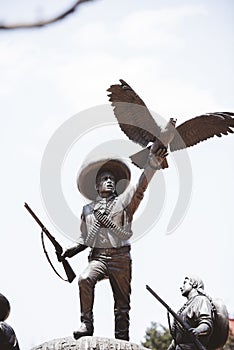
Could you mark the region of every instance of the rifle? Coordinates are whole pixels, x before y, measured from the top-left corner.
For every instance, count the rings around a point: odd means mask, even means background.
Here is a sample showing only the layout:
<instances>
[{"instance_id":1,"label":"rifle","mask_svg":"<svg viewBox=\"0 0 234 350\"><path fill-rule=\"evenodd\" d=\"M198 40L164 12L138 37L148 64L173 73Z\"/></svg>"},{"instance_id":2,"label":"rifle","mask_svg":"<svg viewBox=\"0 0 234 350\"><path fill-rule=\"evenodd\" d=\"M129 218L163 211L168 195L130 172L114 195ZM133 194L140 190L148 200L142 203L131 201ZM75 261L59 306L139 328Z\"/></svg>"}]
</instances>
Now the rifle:
<instances>
[{"instance_id":1,"label":"rifle","mask_svg":"<svg viewBox=\"0 0 234 350\"><path fill-rule=\"evenodd\" d=\"M62 251L63 253L63 249L62 247L50 233L37 216L29 206L27 203L23 203L25 207L31 215L41 228L42 230L42 242L44 251L49 262L51 266L55 272L59 277L65 281L68 281L70 283L73 281L76 276L73 270L70 265L66 259L61 257ZM60 275L55 269L51 262L47 253L45 249L43 238L43 233L45 234L54 246L57 257L61 259L58 261L61 261L65 271L67 278L67 280L66 280L62 277Z\"/></svg>"},{"instance_id":2,"label":"rifle","mask_svg":"<svg viewBox=\"0 0 234 350\"><path fill-rule=\"evenodd\" d=\"M160 302L175 319L182 327L185 331L188 336L190 337L192 342L194 343L198 350L206 350L206 349L196 336L189 330L191 328L187 322L185 321L175 312L167 305L165 301L160 298L159 295L157 295L155 291L154 291L147 285L146 284L146 289Z\"/></svg>"}]
</instances>

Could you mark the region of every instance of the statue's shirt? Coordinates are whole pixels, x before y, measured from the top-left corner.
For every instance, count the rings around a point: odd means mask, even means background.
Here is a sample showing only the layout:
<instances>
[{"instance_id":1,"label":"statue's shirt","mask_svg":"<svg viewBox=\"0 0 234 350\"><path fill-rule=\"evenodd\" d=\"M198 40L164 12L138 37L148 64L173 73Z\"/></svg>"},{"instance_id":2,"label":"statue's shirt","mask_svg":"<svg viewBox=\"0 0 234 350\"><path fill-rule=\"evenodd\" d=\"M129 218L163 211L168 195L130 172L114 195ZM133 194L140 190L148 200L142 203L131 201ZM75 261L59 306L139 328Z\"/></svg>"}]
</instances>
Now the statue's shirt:
<instances>
[{"instance_id":1,"label":"statue's shirt","mask_svg":"<svg viewBox=\"0 0 234 350\"><path fill-rule=\"evenodd\" d=\"M212 311L212 307L211 303L207 297L202 295L197 295L187 301L178 313L182 318L182 320L188 324L192 328L198 327L201 323L205 323L209 326L210 332L207 334L203 335L199 338L205 346L208 341L210 337L212 331L213 325ZM191 338L188 337L177 323L174 323L172 327L172 334L175 339L177 344L182 344L191 343Z\"/></svg>"},{"instance_id":2,"label":"statue's shirt","mask_svg":"<svg viewBox=\"0 0 234 350\"><path fill-rule=\"evenodd\" d=\"M96 210L104 214L107 212L110 206L111 210L108 216L114 224L126 231L126 239L121 239L109 228L101 226L95 236L95 242L91 245L100 248L108 248L112 247L115 248L130 245L129 239L132 235L131 225L134 213L143 197L144 189L139 181L137 188L129 186L125 192L118 196L116 195L112 195L107 198L97 197L96 200L83 207L81 218L82 219L81 226L81 235L78 241L81 244L86 244L86 240L88 235L92 229L97 219L94 214Z\"/></svg>"}]
</instances>

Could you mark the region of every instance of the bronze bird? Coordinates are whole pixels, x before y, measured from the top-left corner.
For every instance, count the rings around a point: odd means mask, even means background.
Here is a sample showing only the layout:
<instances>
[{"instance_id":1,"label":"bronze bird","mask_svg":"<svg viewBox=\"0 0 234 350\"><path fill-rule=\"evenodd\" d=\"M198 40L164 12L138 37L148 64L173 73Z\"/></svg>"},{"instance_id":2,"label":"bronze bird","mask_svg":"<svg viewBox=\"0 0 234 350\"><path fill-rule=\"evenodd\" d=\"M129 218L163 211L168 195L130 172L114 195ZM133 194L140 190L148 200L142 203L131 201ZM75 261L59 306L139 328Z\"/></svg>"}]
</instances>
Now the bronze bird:
<instances>
[{"instance_id":1,"label":"bronze bird","mask_svg":"<svg viewBox=\"0 0 234 350\"><path fill-rule=\"evenodd\" d=\"M150 149L154 151L162 147L169 147L171 152L186 148L194 145L209 138L216 136L220 137L234 132L231 128L234 128L234 113L230 112L219 112L209 113L195 117L183 123L175 128L176 119L171 118L163 130L156 122L143 101L135 92L124 80L120 79L121 84L111 85L107 91L111 93L108 95L116 117L122 131L127 135L129 139L137 143L146 148L130 157L132 162L140 168L144 168L146 165ZM160 167L167 169L168 165L166 158ZM153 143L153 146L149 146L149 143Z\"/></svg>"}]
</instances>

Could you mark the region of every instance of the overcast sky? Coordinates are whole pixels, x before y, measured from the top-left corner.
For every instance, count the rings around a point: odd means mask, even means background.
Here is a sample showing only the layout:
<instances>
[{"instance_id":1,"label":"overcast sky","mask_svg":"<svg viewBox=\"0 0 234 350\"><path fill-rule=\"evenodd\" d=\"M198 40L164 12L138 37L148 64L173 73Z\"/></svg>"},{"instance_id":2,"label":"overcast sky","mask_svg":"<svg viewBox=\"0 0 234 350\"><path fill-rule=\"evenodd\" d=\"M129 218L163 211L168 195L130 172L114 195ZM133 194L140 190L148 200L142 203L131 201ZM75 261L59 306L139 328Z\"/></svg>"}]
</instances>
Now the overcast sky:
<instances>
[{"instance_id":1,"label":"overcast sky","mask_svg":"<svg viewBox=\"0 0 234 350\"><path fill-rule=\"evenodd\" d=\"M121 78L127 81L146 103L149 108L167 120L176 116L178 125L188 119L204 113L218 111L234 111L233 88L234 37L233 2L229 1L138 0L97 0L83 5L72 15L59 23L41 29L0 32L0 60L1 78L0 83L1 129L1 194L2 198L1 233L1 281L0 292L8 297L13 308L8 321L16 331L21 348L26 350L52 339L71 335L79 326L79 305L77 279L70 285L59 280L53 273L45 259L40 242L40 230L23 207L25 201L29 203L57 239L66 247L73 243L47 212L40 183L41 161L57 129L66 126L69 121L75 120L81 127L73 131L73 138L78 137L70 145L61 168L61 188L68 207L79 219L84 201L76 188L75 179L80 166L90 153L98 151L103 157L106 150L122 155L121 144L131 147L128 140L115 123L114 115L110 114L110 124L103 126L102 106L108 104L106 89ZM185 156L184 173L173 154L168 157L169 169L154 178L136 220L143 230L141 239L135 239L132 245L133 270L131 324L130 331L131 341L137 343L144 340L145 331L152 321L167 325L165 309L144 289L147 283L176 310L180 307L184 300L180 295L179 288L184 276L189 273L200 275L204 279L207 294L224 299L230 313L234 313L233 248L233 232L234 164L233 157L234 135L229 135L220 139L216 137L188 150ZM0 4L0 19L8 22L46 18L61 12L67 5L67 1L47 1L46 5L41 1L15 1L11 0ZM95 336L114 337L113 301L108 280L97 285L95 303ZM184 188L186 194L192 193L190 205L186 207L184 218L170 235L165 234L179 195ZM150 198L157 202L164 190L156 185L164 182L166 190L165 201L154 223L149 229L147 215L155 215ZM87 265L87 250L70 261L78 275ZM81 135L81 130L86 124L86 110L90 111L93 124ZM140 175L140 171L131 166L134 183ZM59 204L54 192L55 207ZM79 235L78 225L73 238ZM52 185L48 175L48 189ZM185 188L190 182L192 187Z\"/></svg>"}]
</instances>

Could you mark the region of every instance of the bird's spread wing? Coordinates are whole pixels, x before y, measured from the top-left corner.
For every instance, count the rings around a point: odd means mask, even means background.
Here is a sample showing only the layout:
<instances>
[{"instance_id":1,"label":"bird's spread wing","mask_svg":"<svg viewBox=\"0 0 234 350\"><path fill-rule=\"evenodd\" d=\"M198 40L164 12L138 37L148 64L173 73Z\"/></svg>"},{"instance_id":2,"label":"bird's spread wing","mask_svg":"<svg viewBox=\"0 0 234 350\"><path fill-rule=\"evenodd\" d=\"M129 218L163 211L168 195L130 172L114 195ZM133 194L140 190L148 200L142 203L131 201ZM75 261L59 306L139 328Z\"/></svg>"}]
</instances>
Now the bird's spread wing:
<instances>
[{"instance_id":1,"label":"bird's spread wing","mask_svg":"<svg viewBox=\"0 0 234 350\"><path fill-rule=\"evenodd\" d=\"M176 130L175 136L173 140L170 145L170 150L174 151L195 145L200 142L212 137L216 136L220 137L229 133L233 133L234 131L230 128L234 128L234 113L228 112L217 112L213 113L209 113L204 115L198 116L185 122L177 127Z\"/></svg>"},{"instance_id":2,"label":"bird's spread wing","mask_svg":"<svg viewBox=\"0 0 234 350\"><path fill-rule=\"evenodd\" d=\"M143 146L147 146L149 142L154 141L160 135L161 129L157 124L147 108L143 101L125 81L121 79L120 82L122 84L111 85L107 91L111 93L107 95L109 96L109 100L114 108L113 108L115 116L117 120L122 131L133 141Z\"/></svg>"}]
</instances>

